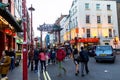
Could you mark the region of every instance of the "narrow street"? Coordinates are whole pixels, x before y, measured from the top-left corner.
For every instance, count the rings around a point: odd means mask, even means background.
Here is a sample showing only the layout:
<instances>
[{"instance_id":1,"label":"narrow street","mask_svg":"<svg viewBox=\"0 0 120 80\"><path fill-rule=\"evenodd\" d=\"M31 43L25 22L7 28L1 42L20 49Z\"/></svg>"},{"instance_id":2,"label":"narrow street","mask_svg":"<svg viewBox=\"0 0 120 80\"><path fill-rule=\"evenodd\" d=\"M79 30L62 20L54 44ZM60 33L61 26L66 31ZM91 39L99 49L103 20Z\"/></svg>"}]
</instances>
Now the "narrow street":
<instances>
[{"instance_id":1,"label":"narrow street","mask_svg":"<svg viewBox=\"0 0 120 80\"><path fill-rule=\"evenodd\" d=\"M30 71L31 70L28 70L29 76L29 80L119 80L120 78L119 73L120 75L120 67L119 69L120 63L120 55L118 55L117 54L115 63L106 62L96 63L94 58L92 57L90 57L89 64L89 68L90 72L89 74L84 76L85 77L81 77L81 73L77 76L75 76L75 67L73 61L69 59L70 60L65 60L63 63L64 67L66 68L67 72L65 75L63 72L61 77L56 76L58 75L58 66L56 63L55 65L53 64L48 65L47 68L47 74L43 73L45 74L42 74L39 69L39 73L35 73ZM21 66L17 67L16 67L14 71L13 69L13 71L9 73L8 78L9 76L9 80L22 80L22 71ZM80 64L79 66L79 71L80 69ZM39 68L40 70L40 67ZM48 76L50 77L47 77Z\"/></svg>"}]
</instances>

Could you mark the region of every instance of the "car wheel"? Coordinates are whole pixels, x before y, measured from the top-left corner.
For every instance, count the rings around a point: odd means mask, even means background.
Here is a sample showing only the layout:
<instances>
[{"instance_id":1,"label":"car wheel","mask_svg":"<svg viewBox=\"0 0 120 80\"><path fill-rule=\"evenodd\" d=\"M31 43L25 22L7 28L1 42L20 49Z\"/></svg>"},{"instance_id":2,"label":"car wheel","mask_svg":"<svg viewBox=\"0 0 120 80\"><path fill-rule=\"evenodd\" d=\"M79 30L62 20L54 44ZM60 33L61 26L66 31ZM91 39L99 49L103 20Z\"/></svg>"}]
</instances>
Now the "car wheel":
<instances>
[{"instance_id":1,"label":"car wheel","mask_svg":"<svg viewBox=\"0 0 120 80\"><path fill-rule=\"evenodd\" d=\"M99 62L97 59L96 62Z\"/></svg>"},{"instance_id":2,"label":"car wheel","mask_svg":"<svg viewBox=\"0 0 120 80\"><path fill-rule=\"evenodd\" d=\"M112 62L113 64L115 61L115 59L113 59Z\"/></svg>"}]
</instances>

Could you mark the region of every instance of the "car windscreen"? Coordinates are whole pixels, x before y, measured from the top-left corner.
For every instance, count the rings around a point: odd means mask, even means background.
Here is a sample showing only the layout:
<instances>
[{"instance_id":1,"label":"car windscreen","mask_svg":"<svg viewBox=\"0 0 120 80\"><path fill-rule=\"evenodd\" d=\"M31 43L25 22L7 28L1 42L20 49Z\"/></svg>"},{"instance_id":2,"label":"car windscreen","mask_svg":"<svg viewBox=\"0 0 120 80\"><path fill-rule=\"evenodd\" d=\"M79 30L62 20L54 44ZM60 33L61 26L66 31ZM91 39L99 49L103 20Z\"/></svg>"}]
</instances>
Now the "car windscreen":
<instances>
[{"instance_id":1,"label":"car windscreen","mask_svg":"<svg viewBox=\"0 0 120 80\"><path fill-rule=\"evenodd\" d=\"M97 46L96 49L95 53L98 55L101 54L112 54L112 47L110 46Z\"/></svg>"},{"instance_id":2,"label":"car windscreen","mask_svg":"<svg viewBox=\"0 0 120 80\"><path fill-rule=\"evenodd\" d=\"M111 46L98 46L97 45L96 50L112 50Z\"/></svg>"}]
</instances>

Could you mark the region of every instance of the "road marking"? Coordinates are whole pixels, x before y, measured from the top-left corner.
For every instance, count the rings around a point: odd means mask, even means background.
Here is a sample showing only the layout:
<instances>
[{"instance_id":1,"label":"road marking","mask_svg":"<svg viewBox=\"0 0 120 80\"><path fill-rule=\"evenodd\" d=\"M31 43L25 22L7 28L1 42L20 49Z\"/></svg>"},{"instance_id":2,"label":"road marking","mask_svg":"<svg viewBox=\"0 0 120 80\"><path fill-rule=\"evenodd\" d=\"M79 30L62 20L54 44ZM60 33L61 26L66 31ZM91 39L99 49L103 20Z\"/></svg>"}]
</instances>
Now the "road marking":
<instances>
[{"instance_id":1,"label":"road marking","mask_svg":"<svg viewBox=\"0 0 120 80\"><path fill-rule=\"evenodd\" d=\"M43 73L44 80L47 80L47 78L44 70Z\"/></svg>"},{"instance_id":2,"label":"road marking","mask_svg":"<svg viewBox=\"0 0 120 80\"><path fill-rule=\"evenodd\" d=\"M38 65L38 80L42 80L40 78L40 74L39 63Z\"/></svg>"},{"instance_id":3,"label":"road marking","mask_svg":"<svg viewBox=\"0 0 120 80\"><path fill-rule=\"evenodd\" d=\"M48 80L52 80L51 79L47 71L46 70L46 75L48 79Z\"/></svg>"}]
</instances>

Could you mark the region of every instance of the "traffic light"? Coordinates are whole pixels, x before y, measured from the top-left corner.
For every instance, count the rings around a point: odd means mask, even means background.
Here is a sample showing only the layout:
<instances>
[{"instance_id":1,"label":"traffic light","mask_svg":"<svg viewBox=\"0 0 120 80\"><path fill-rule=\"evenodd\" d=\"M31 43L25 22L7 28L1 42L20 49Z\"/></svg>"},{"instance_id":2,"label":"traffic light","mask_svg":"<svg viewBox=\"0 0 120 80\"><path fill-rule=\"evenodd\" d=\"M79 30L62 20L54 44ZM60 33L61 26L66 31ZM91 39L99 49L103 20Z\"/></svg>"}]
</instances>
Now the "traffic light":
<instances>
[{"instance_id":1,"label":"traffic light","mask_svg":"<svg viewBox=\"0 0 120 80\"><path fill-rule=\"evenodd\" d=\"M9 3L5 4L6 3L0 3L0 8L3 9L4 9L9 6Z\"/></svg>"}]
</instances>

